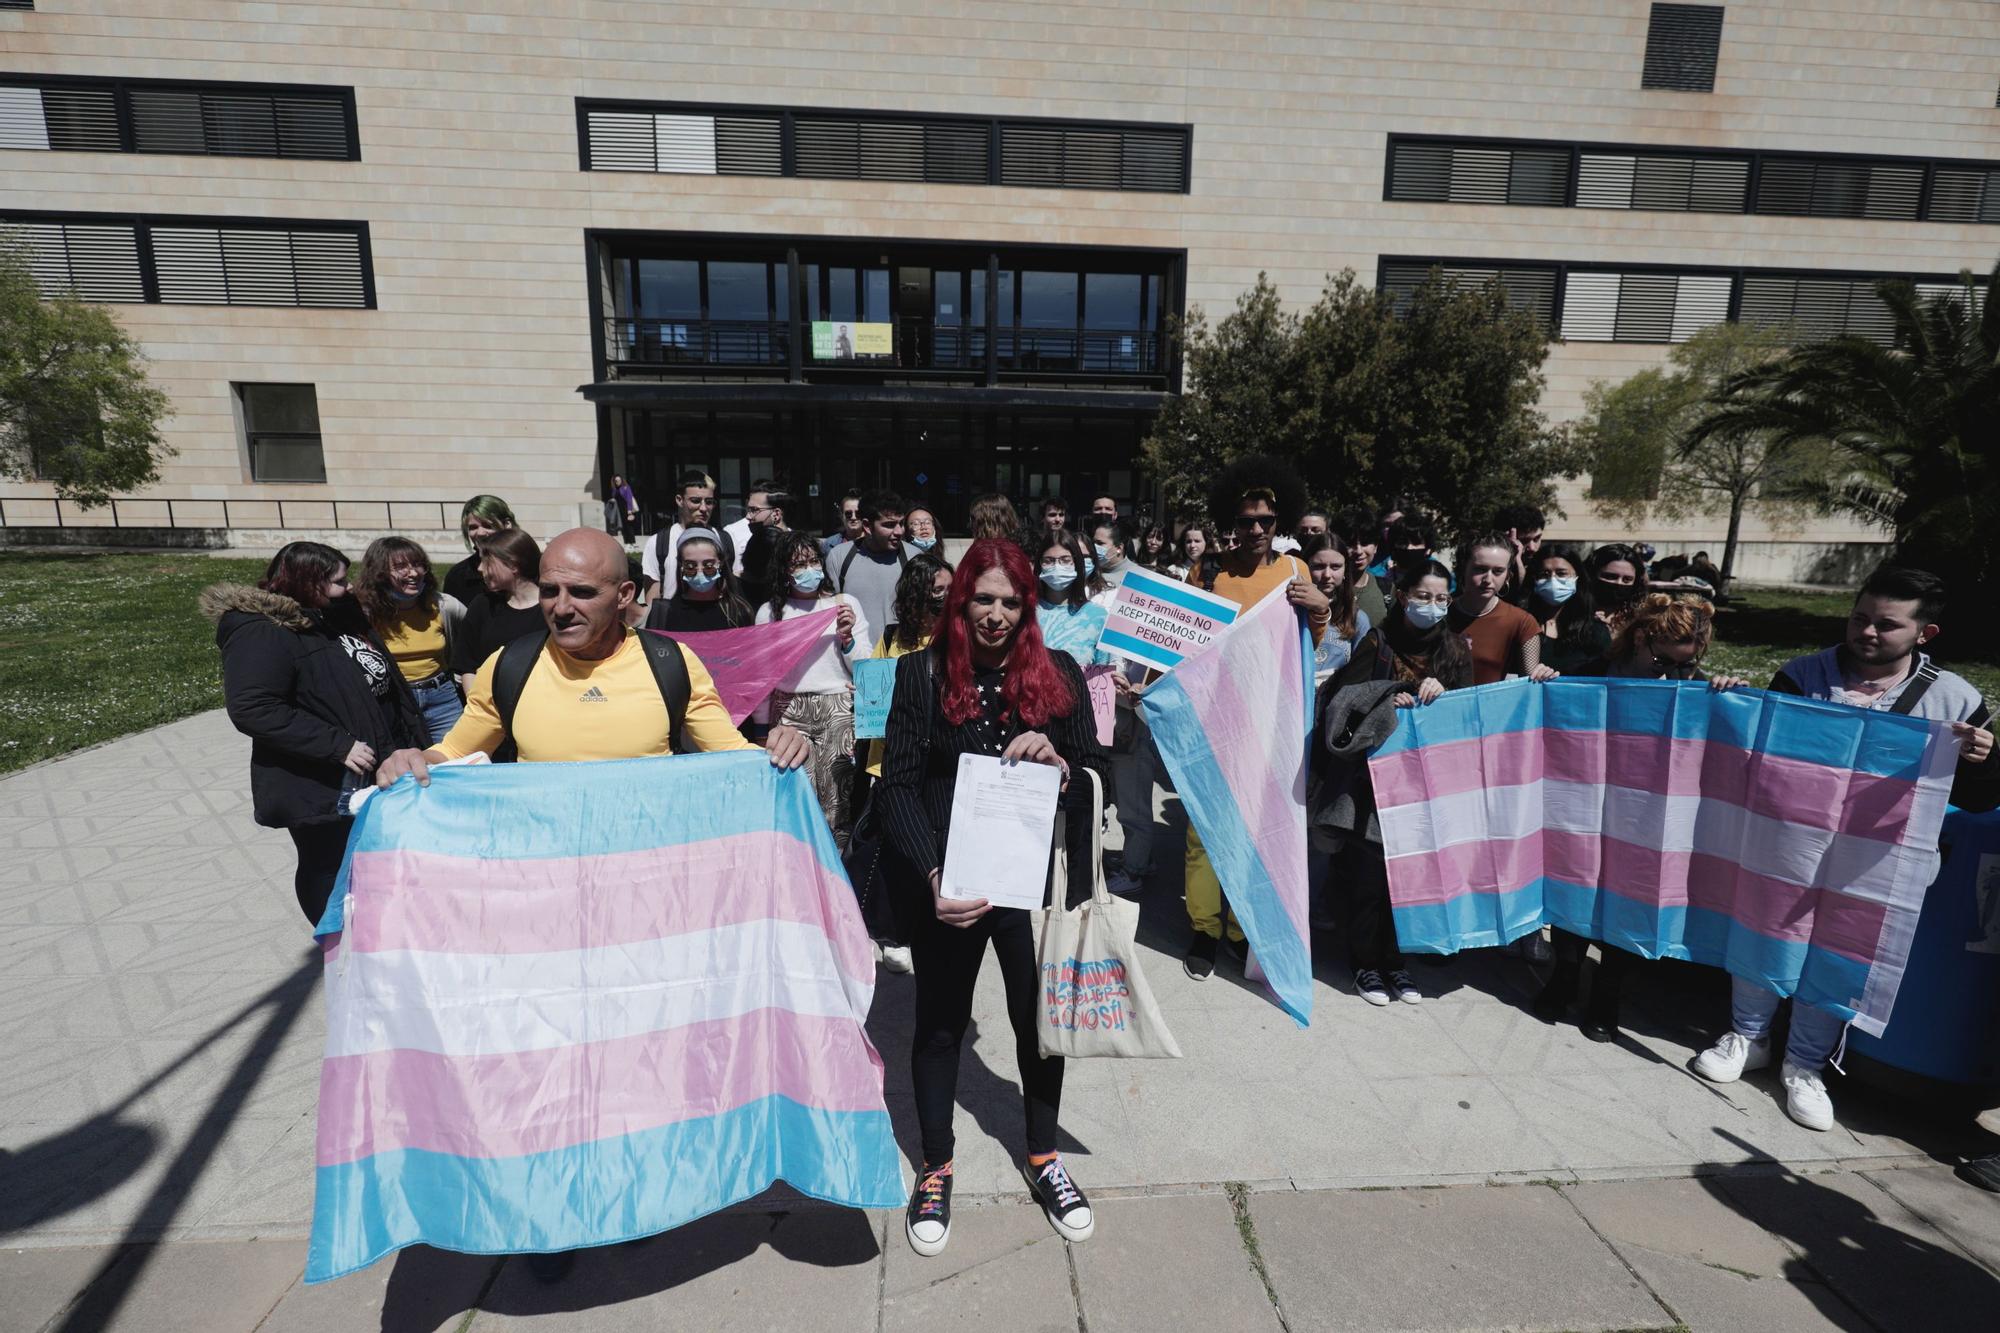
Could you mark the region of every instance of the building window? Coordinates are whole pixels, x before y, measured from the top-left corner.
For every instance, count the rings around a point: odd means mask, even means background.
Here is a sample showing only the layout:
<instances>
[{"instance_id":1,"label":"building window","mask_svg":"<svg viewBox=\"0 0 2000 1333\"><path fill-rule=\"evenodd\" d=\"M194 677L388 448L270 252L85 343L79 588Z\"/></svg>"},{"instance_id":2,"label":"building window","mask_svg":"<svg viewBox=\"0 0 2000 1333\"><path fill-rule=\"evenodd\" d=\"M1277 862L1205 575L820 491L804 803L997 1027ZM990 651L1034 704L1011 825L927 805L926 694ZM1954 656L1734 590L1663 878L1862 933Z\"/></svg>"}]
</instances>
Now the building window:
<instances>
[{"instance_id":1,"label":"building window","mask_svg":"<svg viewBox=\"0 0 2000 1333\"><path fill-rule=\"evenodd\" d=\"M0 0L0 10L10 10L33 11L33 0Z\"/></svg>"},{"instance_id":2,"label":"building window","mask_svg":"<svg viewBox=\"0 0 2000 1333\"><path fill-rule=\"evenodd\" d=\"M1384 198L1390 201L1520 205L2000 224L2000 164L1911 157L1876 158L1749 151L1644 148L1596 144L1391 135L1388 143Z\"/></svg>"},{"instance_id":3,"label":"building window","mask_svg":"<svg viewBox=\"0 0 2000 1333\"><path fill-rule=\"evenodd\" d=\"M352 88L336 87L43 77L0 73L0 149L240 156L304 159L356 160L360 157Z\"/></svg>"},{"instance_id":4,"label":"building window","mask_svg":"<svg viewBox=\"0 0 2000 1333\"><path fill-rule=\"evenodd\" d=\"M1563 289L1561 337L1565 340L1634 343L1678 343L1686 340L1701 329L1728 319L1733 282L1729 275L1708 273L1569 271Z\"/></svg>"},{"instance_id":5,"label":"building window","mask_svg":"<svg viewBox=\"0 0 2000 1333\"><path fill-rule=\"evenodd\" d=\"M0 215L0 244L13 243L23 251L44 292L66 291L93 301L363 309L375 306L366 223L361 223L13 213Z\"/></svg>"},{"instance_id":6,"label":"building window","mask_svg":"<svg viewBox=\"0 0 2000 1333\"><path fill-rule=\"evenodd\" d=\"M1654 3L1651 8L1642 75L1641 88L1693 92L1713 92L1724 13L1724 6Z\"/></svg>"},{"instance_id":7,"label":"building window","mask_svg":"<svg viewBox=\"0 0 2000 1333\"><path fill-rule=\"evenodd\" d=\"M607 355L612 362L785 366L789 341L789 307L785 265L766 261L701 260L639 257L611 261L613 314L607 319Z\"/></svg>"},{"instance_id":8,"label":"building window","mask_svg":"<svg viewBox=\"0 0 2000 1333\"><path fill-rule=\"evenodd\" d=\"M324 483L326 477L315 388L313 384L240 383L233 385L238 401L239 415L252 481L259 482Z\"/></svg>"},{"instance_id":9,"label":"building window","mask_svg":"<svg viewBox=\"0 0 2000 1333\"><path fill-rule=\"evenodd\" d=\"M1188 193L1192 133L1186 126L748 107L723 107L578 99L582 166L587 170L1138 191Z\"/></svg>"},{"instance_id":10,"label":"building window","mask_svg":"<svg viewBox=\"0 0 2000 1333\"><path fill-rule=\"evenodd\" d=\"M1384 259L1379 269L1377 287L1391 296L1397 316L1406 315L1416 290L1436 267L1445 279L1463 286L1478 287L1496 281L1502 285L1510 308L1531 312L1545 328L1554 329L1559 271L1556 265L1514 264L1483 266L1476 261Z\"/></svg>"}]
</instances>

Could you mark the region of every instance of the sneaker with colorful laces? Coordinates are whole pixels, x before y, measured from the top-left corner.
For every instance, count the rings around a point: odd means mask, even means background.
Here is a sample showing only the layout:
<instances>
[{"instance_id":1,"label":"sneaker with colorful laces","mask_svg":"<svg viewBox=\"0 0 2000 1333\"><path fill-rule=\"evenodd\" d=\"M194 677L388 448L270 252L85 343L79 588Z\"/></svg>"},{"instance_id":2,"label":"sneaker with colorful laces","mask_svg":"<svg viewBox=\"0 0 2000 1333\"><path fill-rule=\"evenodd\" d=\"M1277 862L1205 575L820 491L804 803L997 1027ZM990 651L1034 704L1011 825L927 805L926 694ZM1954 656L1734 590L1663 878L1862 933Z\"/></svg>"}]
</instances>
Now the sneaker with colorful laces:
<instances>
[{"instance_id":1,"label":"sneaker with colorful laces","mask_svg":"<svg viewBox=\"0 0 2000 1333\"><path fill-rule=\"evenodd\" d=\"M1072 1243L1089 1239L1094 1231L1094 1219L1086 1199L1069 1176L1059 1155L1037 1167L1031 1163L1024 1168L1032 1194L1057 1232Z\"/></svg>"},{"instance_id":2,"label":"sneaker with colorful laces","mask_svg":"<svg viewBox=\"0 0 2000 1333\"><path fill-rule=\"evenodd\" d=\"M922 1257L933 1257L942 1252L948 1242L950 1227L950 1208L953 1166L948 1163L938 1168L926 1167L919 1175L906 1212L906 1235L913 1250Z\"/></svg>"}]
</instances>

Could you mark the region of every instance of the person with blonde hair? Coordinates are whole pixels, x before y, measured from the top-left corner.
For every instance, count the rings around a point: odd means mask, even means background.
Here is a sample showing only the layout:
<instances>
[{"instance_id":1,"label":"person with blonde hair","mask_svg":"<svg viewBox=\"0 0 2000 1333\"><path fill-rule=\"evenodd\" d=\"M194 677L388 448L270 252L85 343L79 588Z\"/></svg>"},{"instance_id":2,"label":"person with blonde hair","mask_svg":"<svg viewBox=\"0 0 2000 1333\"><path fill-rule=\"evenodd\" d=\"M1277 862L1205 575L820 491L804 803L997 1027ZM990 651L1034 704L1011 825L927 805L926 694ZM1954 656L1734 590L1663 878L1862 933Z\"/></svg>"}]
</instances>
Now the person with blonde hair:
<instances>
[{"instance_id":1,"label":"person with blonde hair","mask_svg":"<svg viewBox=\"0 0 2000 1333\"><path fill-rule=\"evenodd\" d=\"M970 508L970 526L972 540L992 538L1011 540L1020 532L1021 522L1014 507L1005 495L995 492L980 495L974 499Z\"/></svg>"}]
</instances>

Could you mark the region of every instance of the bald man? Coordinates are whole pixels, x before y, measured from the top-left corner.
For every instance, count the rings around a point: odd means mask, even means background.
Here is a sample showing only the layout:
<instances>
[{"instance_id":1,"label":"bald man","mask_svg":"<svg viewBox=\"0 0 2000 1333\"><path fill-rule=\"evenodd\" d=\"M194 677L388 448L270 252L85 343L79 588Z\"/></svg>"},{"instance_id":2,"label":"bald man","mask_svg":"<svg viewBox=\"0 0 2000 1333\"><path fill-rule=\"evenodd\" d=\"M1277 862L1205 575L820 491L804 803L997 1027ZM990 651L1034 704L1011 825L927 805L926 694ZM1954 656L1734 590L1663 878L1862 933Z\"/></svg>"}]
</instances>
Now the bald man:
<instances>
[{"instance_id":1,"label":"bald man","mask_svg":"<svg viewBox=\"0 0 2000 1333\"><path fill-rule=\"evenodd\" d=\"M625 621L636 594L622 546L606 532L579 528L562 533L542 552L539 602L549 633L519 695L510 733L521 762L582 761L673 754L669 712L640 637ZM377 768L377 786L386 787L408 772L427 785L429 765L482 752L491 755L511 736L494 696L494 674L503 648L480 666L460 719L432 749L395 751ZM685 750L713 751L755 748L736 730L707 670L692 653L681 652L691 687L681 729ZM800 732L782 725L771 729L766 744L773 765L796 768L808 758L809 744Z\"/></svg>"}]
</instances>

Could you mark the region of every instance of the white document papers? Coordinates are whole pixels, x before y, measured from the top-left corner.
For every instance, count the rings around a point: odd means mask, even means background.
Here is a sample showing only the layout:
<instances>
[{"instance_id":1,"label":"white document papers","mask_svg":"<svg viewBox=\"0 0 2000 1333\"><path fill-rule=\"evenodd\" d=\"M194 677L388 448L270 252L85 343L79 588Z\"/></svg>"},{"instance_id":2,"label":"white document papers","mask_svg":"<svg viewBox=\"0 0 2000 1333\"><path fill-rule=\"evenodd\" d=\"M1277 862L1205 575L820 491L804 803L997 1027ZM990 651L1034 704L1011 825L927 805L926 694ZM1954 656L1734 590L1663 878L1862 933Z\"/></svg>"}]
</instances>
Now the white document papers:
<instances>
[{"instance_id":1,"label":"white document papers","mask_svg":"<svg viewBox=\"0 0 2000 1333\"><path fill-rule=\"evenodd\" d=\"M1043 906L1062 771L1055 766L1023 762L1005 762L995 757L965 754L959 760L941 887L943 897L965 900L985 899L993 906L1034 910Z\"/></svg>"}]
</instances>

